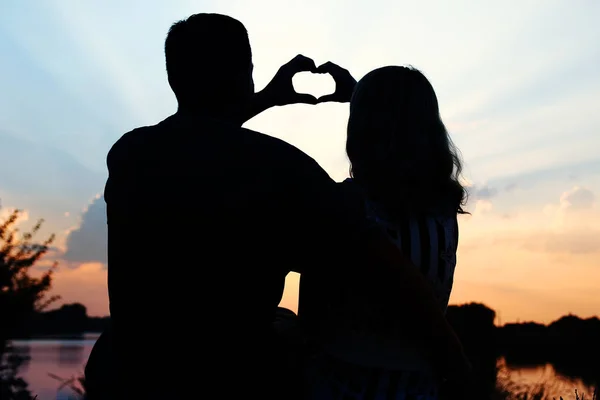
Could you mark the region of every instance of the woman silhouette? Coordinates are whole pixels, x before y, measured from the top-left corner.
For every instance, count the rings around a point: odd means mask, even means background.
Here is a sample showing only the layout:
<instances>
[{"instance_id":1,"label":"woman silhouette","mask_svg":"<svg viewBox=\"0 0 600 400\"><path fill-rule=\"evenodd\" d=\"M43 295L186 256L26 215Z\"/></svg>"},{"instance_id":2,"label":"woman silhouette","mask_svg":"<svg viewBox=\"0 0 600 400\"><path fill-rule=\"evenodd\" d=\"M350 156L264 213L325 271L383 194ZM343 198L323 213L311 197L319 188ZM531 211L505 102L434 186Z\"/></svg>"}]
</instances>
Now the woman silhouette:
<instances>
[{"instance_id":1,"label":"woman silhouette","mask_svg":"<svg viewBox=\"0 0 600 400\"><path fill-rule=\"evenodd\" d=\"M387 66L370 72L356 84L350 102L346 151L351 165L350 178L341 183L350 196L362 196L367 218L384 231L429 281L442 310L446 309L452 287L458 240L457 214L466 213L463 209L466 193L458 178L461 172L461 161L441 119L436 95L431 84L421 72L411 67ZM331 276L327 284L315 281L308 275L302 277L300 293L300 314L318 351L308 361L307 398L369 399L373 398L400 399L438 399L442 377L436 361L443 357L444 348L428 349L411 332L411 322L398 320L386 307L386 289L369 286L369 276ZM347 72L330 62L328 71L335 77Z\"/></svg>"}]
</instances>

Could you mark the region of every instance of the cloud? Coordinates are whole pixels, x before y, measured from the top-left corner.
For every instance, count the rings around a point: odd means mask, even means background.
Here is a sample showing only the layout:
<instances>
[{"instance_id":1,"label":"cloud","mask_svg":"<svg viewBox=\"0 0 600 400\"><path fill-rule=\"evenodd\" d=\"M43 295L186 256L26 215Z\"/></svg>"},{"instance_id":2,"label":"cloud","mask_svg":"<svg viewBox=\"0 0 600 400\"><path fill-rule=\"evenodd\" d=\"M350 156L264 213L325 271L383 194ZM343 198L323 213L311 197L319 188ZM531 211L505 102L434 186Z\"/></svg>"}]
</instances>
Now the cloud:
<instances>
[{"instance_id":1,"label":"cloud","mask_svg":"<svg viewBox=\"0 0 600 400\"><path fill-rule=\"evenodd\" d=\"M565 209L576 210L583 210L590 209L594 206L595 200L595 195L591 190L577 186L572 189L564 193L561 197L560 202L561 206Z\"/></svg>"},{"instance_id":2,"label":"cloud","mask_svg":"<svg viewBox=\"0 0 600 400\"><path fill-rule=\"evenodd\" d=\"M32 141L22 137L4 132L0 129L0 158L5 166L5 172L0 175L0 199L3 206L27 210L29 217L24 229L30 228L40 219L45 219L38 235L45 238L53 234L57 234L56 245L60 245L64 238L61 232L74 225L76 216L82 205L88 203L89 199L104 188L105 175L88 169L69 154L59 149Z\"/></svg>"},{"instance_id":3,"label":"cloud","mask_svg":"<svg viewBox=\"0 0 600 400\"><path fill-rule=\"evenodd\" d=\"M12 207L2 207L2 205L0 202L0 223L2 223L6 221L17 209L18 208ZM18 225L29 220L29 214L27 210L20 210L20 213L15 222L15 225Z\"/></svg>"},{"instance_id":4,"label":"cloud","mask_svg":"<svg viewBox=\"0 0 600 400\"><path fill-rule=\"evenodd\" d=\"M600 213L595 207L595 194L587 188L576 186L571 189L562 193L558 204L552 204L545 207L544 213L550 217L550 227L544 232L540 232L532 236L527 242L526 247L530 249L552 253L587 254L600 252Z\"/></svg>"},{"instance_id":5,"label":"cloud","mask_svg":"<svg viewBox=\"0 0 600 400\"><path fill-rule=\"evenodd\" d=\"M562 233L568 231L577 231L582 229L595 230L600 222L600 213L595 206L595 194L589 189L580 186L576 186L571 189L562 193L559 200L558 204L550 204L544 207L544 213L551 218L552 231Z\"/></svg>"},{"instance_id":6,"label":"cloud","mask_svg":"<svg viewBox=\"0 0 600 400\"><path fill-rule=\"evenodd\" d=\"M464 184L467 190L468 196L467 208L472 214L472 216L485 214L492 212L494 205L492 200L502 193L504 191L508 191L505 187L502 191L496 187L485 184L479 185L466 182ZM470 220L470 216L466 218Z\"/></svg>"},{"instance_id":7,"label":"cloud","mask_svg":"<svg viewBox=\"0 0 600 400\"><path fill-rule=\"evenodd\" d=\"M444 119L465 156L466 170L476 172L469 180L491 184L472 197L479 216L465 226L464 243L474 243L506 236L523 241L529 237L570 234L574 241L561 238L551 248L582 250L573 243L585 243L597 212L581 192L556 205L556 198L545 214L540 209L548 197L538 190L544 176L555 182L559 174L574 174L580 179L600 167L594 144L598 143L596 101L600 84L594 65L598 64L597 42L600 38L594 19L600 4L589 2L583 8L555 0L541 9L537 1L524 4L513 2L491 3L459 1L462 6L440 2L434 9L419 2L403 5L387 0L374 5L367 3L340 8L336 1L309 1L290 5L275 1L243 2L202 2L202 9L234 15L247 25L253 47L257 88L264 86L281 64L300 52L320 62L331 60L350 69L357 79L379 65L411 63L424 71L435 86ZM82 204L101 189L105 176L94 177L51 148L59 148L93 170L104 171L104 158L109 146L122 133L140 124L153 124L176 108L164 73L163 38L171 22L198 11L198 3L185 0L140 7L132 3L121 7L119 13L104 3L45 3L33 8L22 1L0 14L0 49L12 56L0 65L0 85L7 94L0 99L0 124L16 137L46 143L53 147L41 148L35 144L14 148L0 137L0 157L15 173L0 175L0 194L6 204L29 210L31 222L44 216L52 233L72 227ZM326 104L316 107L301 105L274 109L251 121L253 129L290 141L313 156L336 179L347 177L347 162L343 154L348 105ZM72 259L98 258L104 242L92 238L107 227L103 221L92 222L91 208L76 231L70 231L68 253ZM486 264L497 247L483 248L481 264ZM503 197L511 182L518 182L520 190ZM263 9L269 9L274 18L265 19ZM353 35L356 26L363 26L362 35ZM508 211L512 219L501 219Z\"/></svg>"},{"instance_id":8,"label":"cloud","mask_svg":"<svg viewBox=\"0 0 600 400\"><path fill-rule=\"evenodd\" d=\"M474 199L479 199L488 200L497 195L499 191L495 188L491 187L487 185L481 186L483 187L474 186L469 189L469 195Z\"/></svg>"},{"instance_id":9,"label":"cloud","mask_svg":"<svg viewBox=\"0 0 600 400\"><path fill-rule=\"evenodd\" d=\"M481 199L476 201L475 205L475 209L473 213L473 215L480 215L484 214L489 213L493 210L493 203L490 201L485 199Z\"/></svg>"},{"instance_id":10,"label":"cloud","mask_svg":"<svg viewBox=\"0 0 600 400\"><path fill-rule=\"evenodd\" d=\"M474 205L474 209L473 214L485 212L490 212L493 207L492 200L504 193L512 192L516 186L516 183L505 185L499 189L496 185L482 184L472 184L467 181L463 183L467 190L468 196L468 201L469 205Z\"/></svg>"},{"instance_id":11,"label":"cloud","mask_svg":"<svg viewBox=\"0 0 600 400\"><path fill-rule=\"evenodd\" d=\"M557 253L562 254L567 253L576 255L579 254L592 254L600 251L600 230L582 229L559 233L550 233L537 237L532 237L525 247L532 250L540 250L547 253Z\"/></svg>"},{"instance_id":12,"label":"cloud","mask_svg":"<svg viewBox=\"0 0 600 400\"><path fill-rule=\"evenodd\" d=\"M102 263L95 262L91 263L78 264L78 268L63 268L63 264L60 264L56 274L54 274L53 281L52 294L57 294L61 296L61 300L52 306L59 306L63 304L78 302L83 304L87 307L88 315L95 316L105 316L109 314L107 286L107 271Z\"/></svg>"},{"instance_id":13,"label":"cloud","mask_svg":"<svg viewBox=\"0 0 600 400\"><path fill-rule=\"evenodd\" d=\"M59 203L66 208L75 204L80 204L102 188L104 178L103 174L90 170L65 151L4 132L0 131L0 158L7 167L11 165L10 172L0 174L0 185L4 191L17 194L23 197L43 197L45 202ZM59 213L62 214L69 209L62 208Z\"/></svg>"},{"instance_id":14,"label":"cloud","mask_svg":"<svg viewBox=\"0 0 600 400\"><path fill-rule=\"evenodd\" d=\"M503 218L502 212L489 212L491 205L487 200L478 200L475 207L477 218L471 218L467 224L460 222L461 238L458 257L459 261L455 278L456 285L452 297L454 302L464 302L475 298L500 311L504 320L529 319L541 321L550 321L570 312L586 317L596 314L600 303L600 299L594 295L600 275L600 211L597 206L597 197L591 187L573 186L567 190L554 192L554 201L542 208L537 202L533 208L522 208L509 219ZM523 190L513 195L518 198L531 197L531 191Z\"/></svg>"},{"instance_id":15,"label":"cloud","mask_svg":"<svg viewBox=\"0 0 600 400\"><path fill-rule=\"evenodd\" d=\"M600 211L596 206L594 192L587 188L576 186L561 194L557 201L546 206L542 210L523 212L507 218L501 213L493 213L494 205L488 200L481 199L476 201L473 215L479 218L468 218L469 224L464 226L463 242L467 249L494 245L499 246L525 249L529 251L548 254L567 254L576 255L598 253L600 258Z\"/></svg>"},{"instance_id":16,"label":"cloud","mask_svg":"<svg viewBox=\"0 0 600 400\"><path fill-rule=\"evenodd\" d=\"M83 212L81 216L81 222L78 228L74 229L68 234L66 242L66 251L62 258L69 262L81 263L94 262L107 263L107 235L106 212L105 202L103 197L97 196L87 208Z\"/></svg>"}]
</instances>

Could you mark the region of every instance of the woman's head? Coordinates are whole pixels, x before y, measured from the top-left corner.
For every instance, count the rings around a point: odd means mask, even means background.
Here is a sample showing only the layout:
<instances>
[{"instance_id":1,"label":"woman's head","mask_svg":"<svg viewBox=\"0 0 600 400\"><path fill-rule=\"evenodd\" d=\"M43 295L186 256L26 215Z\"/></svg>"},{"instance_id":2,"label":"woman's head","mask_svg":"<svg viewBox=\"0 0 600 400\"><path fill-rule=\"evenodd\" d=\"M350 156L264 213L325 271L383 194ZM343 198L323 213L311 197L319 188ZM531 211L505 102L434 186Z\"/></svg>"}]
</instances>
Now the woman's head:
<instances>
[{"instance_id":1,"label":"woman's head","mask_svg":"<svg viewBox=\"0 0 600 400\"><path fill-rule=\"evenodd\" d=\"M462 168L460 158L441 119L436 94L431 84L421 72L411 67L389 66L371 71L357 83L350 104L350 114L346 149L351 165L351 176L368 191L370 196L383 203L389 212L425 212L451 205L456 212L463 213L466 192L458 180Z\"/></svg>"}]
</instances>

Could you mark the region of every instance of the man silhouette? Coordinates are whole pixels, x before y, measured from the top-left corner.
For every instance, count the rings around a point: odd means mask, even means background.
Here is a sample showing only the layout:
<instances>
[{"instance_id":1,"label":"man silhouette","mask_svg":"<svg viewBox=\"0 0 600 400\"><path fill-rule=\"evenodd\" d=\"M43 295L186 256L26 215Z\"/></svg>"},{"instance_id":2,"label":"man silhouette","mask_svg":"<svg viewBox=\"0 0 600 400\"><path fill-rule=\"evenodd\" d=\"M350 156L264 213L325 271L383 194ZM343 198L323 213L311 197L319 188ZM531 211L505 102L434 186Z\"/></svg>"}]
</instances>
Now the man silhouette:
<instances>
[{"instance_id":1,"label":"man silhouette","mask_svg":"<svg viewBox=\"0 0 600 400\"><path fill-rule=\"evenodd\" d=\"M112 332L97 343L86 371L90 393L112 390L111 398L214 398L233 399L245 397L290 398L301 393L295 385L296 373L283 367L285 356L272 326L288 272L293 271L360 267L374 254L373 243L392 260L375 263L395 279L402 261L392 245L383 241L365 225L361 205L343 197L327 173L310 157L281 140L240 127L246 120L272 106L299 103L317 104L315 97L294 92L292 78L296 72L317 70L313 61L300 55L282 67L263 91L254 94L251 51L246 29L238 20L218 14L196 14L171 26L165 44L166 65L169 83L178 100L178 112L156 125L134 129L119 138L107 156L109 175L105 190L108 227L108 282ZM100 368L108 368L112 383L101 382L95 376ZM111 348L109 368L97 358L107 358ZM334 94L328 101L347 101Z\"/></svg>"}]
</instances>

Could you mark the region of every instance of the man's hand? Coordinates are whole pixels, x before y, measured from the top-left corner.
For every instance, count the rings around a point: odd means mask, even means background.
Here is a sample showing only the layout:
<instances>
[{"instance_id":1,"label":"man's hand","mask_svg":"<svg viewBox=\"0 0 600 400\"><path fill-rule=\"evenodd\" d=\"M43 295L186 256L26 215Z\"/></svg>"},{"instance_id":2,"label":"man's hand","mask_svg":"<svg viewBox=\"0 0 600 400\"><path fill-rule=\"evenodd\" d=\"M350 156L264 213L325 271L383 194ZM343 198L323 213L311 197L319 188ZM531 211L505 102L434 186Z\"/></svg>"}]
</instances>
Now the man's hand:
<instances>
[{"instance_id":1,"label":"man's hand","mask_svg":"<svg viewBox=\"0 0 600 400\"><path fill-rule=\"evenodd\" d=\"M298 72L316 72L316 66L313 60L302 55L298 55L287 63L282 66L268 85L263 89L264 94L274 106L279 106L302 103L307 104L317 104L317 100L313 95L307 94L297 93L293 86L292 79Z\"/></svg>"},{"instance_id":2,"label":"man's hand","mask_svg":"<svg viewBox=\"0 0 600 400\"><path fill-rule=\"evenodd\" d=\"M296 55L292 60L280 67L277 73L265 88L253 96L248 103L242 113L240 122L244 123L264 111L275 106L279 106L302 103L305 104L317 104L317 100L314 96L307 94L297 93L293 86L292 79L294 75L300 72L316 72L316 67L314 61L302 55Z\"/></svg>"},{"instance_id":3,"label":"man's hand","mask_svg":"<svg viewBox=\"0 0 600 400\"><path fill-rule=\"evenodd\" d=\"M336 86L334 93L332 94L322 96L318 99L317 103L332 102L337 102L344 103L350 101L354 88L357 82L351 75L349 71L331 62L327 62L316 69L316 73L326 74L326 73L331 75L335 82Z\"/></svg>"}]
</instances>

